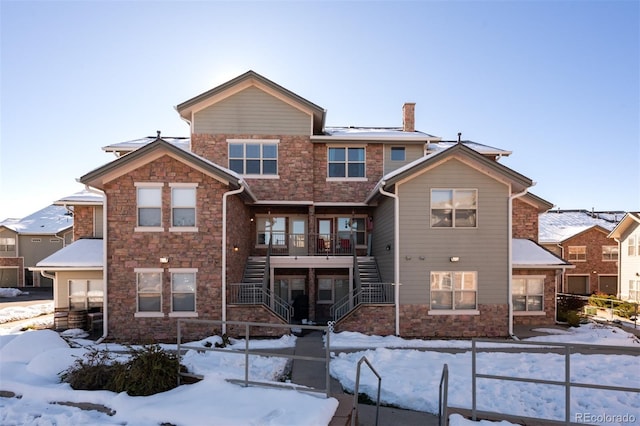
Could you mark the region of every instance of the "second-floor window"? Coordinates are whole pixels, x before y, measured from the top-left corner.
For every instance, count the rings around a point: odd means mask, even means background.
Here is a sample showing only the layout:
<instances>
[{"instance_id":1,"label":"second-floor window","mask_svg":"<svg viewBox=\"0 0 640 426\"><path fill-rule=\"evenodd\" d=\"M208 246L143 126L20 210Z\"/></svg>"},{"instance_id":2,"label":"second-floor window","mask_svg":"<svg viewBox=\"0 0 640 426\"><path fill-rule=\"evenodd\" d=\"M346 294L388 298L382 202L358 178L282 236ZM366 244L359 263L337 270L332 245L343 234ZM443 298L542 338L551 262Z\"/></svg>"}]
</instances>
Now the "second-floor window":
<instances>
[{"instance_id":1,"label":"second-floor window","mask_svg":"<svg viewBox=\"0 0 640 426\"><path fill-rule=\"evenodd\" d=\"M602 249L602 260L605 261L617 261L619 252L618 246L603 246Z\"/></svg>"},{"instance_id":2,"label":"second-floor window","mask_svg":"<svg viewBox=\"0 0 640 426\"><path fill-rule=\"evenodd\" d=\"M278 172L278 141L271 141L248 141L244 142L238 141L229 141L228 147L229 161L229 168L235 172L243 175L270 176L277 176Z\"/></svg>"},{"instance_id":3,"label":"second-floor window","mask_svg":"<svg viewBox=\"0 0 640 426\"><path fill-rule=\"evenodd\" d=\"M195 185L187 184L170 184L171 188L171 205L172 227L196 227L196 189Z\"/></svg>"},{"instance_id":4,"label":"second-floor window","mask_svg":"<svg viewBox=\"0 0 640 426\"><path fill-rule=\"evenodd\" d=\"M161 184L159 185L148 186L144 185L137 186L137 215L138 227L160 227L162 223L162 188Z\"/></svg>"},{"instance_id":5,"label":"second-floor window","mask_svg":"<svg viewBox=\"0 0 640 426\"><path fill-rule=\"evenodd\" d=\"M13 237L0 237L0 251L15 251L15 238Z\"/></svg>"},{"instance_id":6,"label":"second-floor window","mask_svg":"<svg viewBox=\"0 0 640 426\"><path fill-rule=\"evenodd\" d=\"M271 240L273 246L278 245L282 246L286 244L285 236L286 226L286 217L261 216L256 218L257 222L257 245L268 245Z\"/></svg>"},{"instance_id":7,"label":"second-floor window","mask_svg":"<svg viewBox=\"0 0 640 426\"><path fill-rule=\"evenodd\" d=\"M636 237L634 236L630 236L628 239L628 256L635 256L636 254Z\"/></svg>"},{"instance_id":8,"label":"second-floor window","mask_svg":"<svg viewBox=\"0 0 640 426\"><path fill-rule=\"evenodd\" d=\"M477 190L473 189L431 189L431 227L438 228L473 228L477 226Z\"/></svg>"},{"instance_id":9,"label":"second-floor window","mask_svg":"<svg viewBox=\"0 0 640 426\"><path fill-rule=\"evenodd\" d=\"M405 147L391 147L391 160L394 161L405 161L406 156L405 155Z\"/></svg>"},{"instance_id":10,"label":"second-floor window","mask_svg":"<svg viewBox=\"0 0 640 426\"><path fill-rule=\"evenodd\" d=\"M330 178L365 178L365 147L328 147L328 172L327 176Z\"/></svg>"},{"instance_id":11,"label":"second-floor window","mask_svg":"<svg viewBox=\"0 0 640 426\"><path fill-rule=\"evenodd\" d=\"M578 262L585 262L586 260L586 246L569 246L568 249L568 256L567 260L569 261Z\"/></svg>"}]
</instances>

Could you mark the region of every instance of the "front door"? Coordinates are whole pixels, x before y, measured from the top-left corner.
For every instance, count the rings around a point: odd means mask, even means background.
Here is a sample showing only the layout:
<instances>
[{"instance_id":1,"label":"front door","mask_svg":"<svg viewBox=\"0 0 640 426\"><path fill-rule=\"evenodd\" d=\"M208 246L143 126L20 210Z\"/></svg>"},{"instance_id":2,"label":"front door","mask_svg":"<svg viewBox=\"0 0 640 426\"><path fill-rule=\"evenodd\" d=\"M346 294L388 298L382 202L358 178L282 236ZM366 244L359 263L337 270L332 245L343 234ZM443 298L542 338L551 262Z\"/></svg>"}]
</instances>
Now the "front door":
<instances>
[{"instance_id":1,"label":"front door","mask_svg":"<svg viewBox=\"0 0 640 426\"><path fill-rule=\"evenodd\" d=\"M302 276L281 276L275 278L276 286L275 290L277 295L292 306L294 309L293 319L300 321L303 319L308 319L309 311L309 305L306 287L306 278Z\"/></svg>"},{"instance_id":2,"label":"front door","mask_svg":"<svg viewBox=\"0 0 640 426\"><path fill-rule=\"evenodd\" d=\"M291 217L289 220L290 235L289 250L289 254L294 256L303 255L307 255L307 222L306 218L300 217Z\"/></svg>"}]
</instances>

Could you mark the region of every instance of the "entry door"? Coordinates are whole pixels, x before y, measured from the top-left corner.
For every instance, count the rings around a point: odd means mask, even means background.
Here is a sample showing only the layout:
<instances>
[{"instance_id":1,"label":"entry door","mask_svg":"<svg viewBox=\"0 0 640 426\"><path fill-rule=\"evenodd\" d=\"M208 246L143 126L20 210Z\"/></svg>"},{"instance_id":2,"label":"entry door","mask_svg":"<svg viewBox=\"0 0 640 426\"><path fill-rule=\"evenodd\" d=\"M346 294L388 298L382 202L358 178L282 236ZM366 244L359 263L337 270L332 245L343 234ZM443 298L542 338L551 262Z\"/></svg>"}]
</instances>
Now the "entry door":
<instances>
[{"instance_id":1,"label":"entry door","mask_svg":"<svg viewBox=\"0 0 640 426\"><path fill-rule=\"evenodd\" d=\"M332 245L331 247L332 240L332 219L318 219L318 245L317 249L319 253L326 252L332 252Z\"/></svg>"},{"instance_id":2,"label":"entry door","mask_svg":"<svg viewBox=\"0 0 640 426\"><path fill-rule=\"evenodd\" d=\"M307 223L306 218L301 218L292 217L290 220L290 238L289 251L290 255L307 255Z\"/></svg>"}]
</instances>

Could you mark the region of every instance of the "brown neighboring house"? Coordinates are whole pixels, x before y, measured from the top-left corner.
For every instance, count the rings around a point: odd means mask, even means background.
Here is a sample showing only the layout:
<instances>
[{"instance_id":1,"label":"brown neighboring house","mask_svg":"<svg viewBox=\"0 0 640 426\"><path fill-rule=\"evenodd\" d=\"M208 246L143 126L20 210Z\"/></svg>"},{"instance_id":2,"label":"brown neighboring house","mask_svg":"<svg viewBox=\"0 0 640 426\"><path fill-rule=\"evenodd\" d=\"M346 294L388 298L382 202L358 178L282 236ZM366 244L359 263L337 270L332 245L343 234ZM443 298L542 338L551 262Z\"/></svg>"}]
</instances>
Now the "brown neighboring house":
<instances>
[{"instance_id":1,"label":"brown neighboring house","mask_svg":"<svg viewBox=\"0 0 640 426\"><path fill-rule=\"evenodd\" d=\"M618 269L619 251L618 244L607 236L624 216L624 212L598 212L583 210L552 210L541 214L540 219L540 230L539 241L546 248L572 264L576 268L565 271L559 292L583 295L598 293L618 295Z\"/></svg>"},{"instance_id":2,"label":"brown neighboring house","mask_svg":"<svg viewBox=\"0 0 640 426\"><path fill-rule=\"evenodd\" d=\"M551 204L527 192L533 181L498 162L512 153L468 140L446 141L415 129L414 104L406 103L402 110L402 127L326 127L324 109L251 71L178 105L175 109L191 125L189 138L150 137L103 147L119 158L79 178L82 183L103 193L104 338L134 342L175 340L177 318L251 321L276 323L333 322L336 329L420 337L507 336L515 323L553 323L557 280L568 264L536 244L538 213L549 209ZM56 288L69 287L70 281L60 280Z\"/></svg>"}]
</instances>

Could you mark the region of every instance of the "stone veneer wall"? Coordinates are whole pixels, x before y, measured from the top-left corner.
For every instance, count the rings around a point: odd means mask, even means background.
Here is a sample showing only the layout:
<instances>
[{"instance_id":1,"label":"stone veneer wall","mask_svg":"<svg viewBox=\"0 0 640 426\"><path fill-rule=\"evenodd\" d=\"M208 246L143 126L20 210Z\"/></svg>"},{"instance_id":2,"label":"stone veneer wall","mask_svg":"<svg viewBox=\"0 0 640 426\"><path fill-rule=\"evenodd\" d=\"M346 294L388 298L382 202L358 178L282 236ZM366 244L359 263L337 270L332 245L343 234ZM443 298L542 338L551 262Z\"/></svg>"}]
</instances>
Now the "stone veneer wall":
<instances>
[{"instance_id":1,"label":"stone veneer wall","mask_svg":"<svg viewBox=\"0 0 640 426\"><path fill-rule=\"evenodd\" d=\"M484 305L480 304L478 308L480 315L428 315L429 305L400 305L400 336L405 337L442 338L502 337L508 336L508 305L504 304Z\"/></svg>"},{"instance_id":2,"label":"stone veneer wall","mask_svg":"<svg viewBox=\"0 0 640 426\"><path fill-rule=\"evenodd\" d=\"M75 241L82 238L90 238L95 237L94 226L94 206L86 206L76 205L74 208L74 213L73 240Z\"/></svg>"},{"instance_id":3,"label":"stone veneer wall","mask_svg":"<svg viewBox=\"0 0 640 426\"><path fill-rule=\"evenodd\" d=\"M339 321L334 327L334 331L338 332L345 331L352 331L370 335L395 335L395 309L394 305L361 305Z\"/></svg>"},{"instance_id":4,"label":"stone veneer wall","mask_svg":"<svg viewBox=\"0 0 640 426\"><path fill-rule=\"evenodd\" d=\"M512 214L512 234L513 238L523 238L532 240L536 242L538 241L538 231L539 217L537 208L516 198L513 203Z\"/></svg>"},{"instance_id":5,"label":"stone veneer wall","mask_svg":"<svg viewBox=\"0 0 640 426\"><path fill-rule=\"evenodd\" d=\"M227 310L227 321L233 321L254 322L270 324L285 324L287 323L264 306L252 306L230 305ZM252 326L249 331L250 336L265 337L278 337L290 334L290 329L286 327L281 328ZM245 337L245 326L229 325L227 328L227 334L232 337Z\"/></svg>"},{"instance_id":6,"label":"stone veneer wall","mask_svg":"<svg viewBox=\"0 0 640 426\"><path fill-rule=\"evenodd\" d=\"M556 316L556 284L555 271L551 270L546 271L536 270L515 270L513 274L514 276L523 275L545 275L543 300L544 312L544 316L537 313L530 315L522 314L514 312L514 325L529 325L533 326L544 325L554 325Z\"/></svg>"},{"instance_id":7,"label":"stone veneer wall","mask_svg":"<svg viewBox=\"0 0 640 426\"><path fill-rule=\"evenodd\" d=\"M163 156L106 184L105 189L108 200L108 272L109 338L122 342L142 343L149 342L175 342L177 319L168 317L171 309L171 288L169 268L197 268L196 311L200 319L221 319L221 259L220 246L222 225L221 198L228 188L218 181L167 156ZM169 232L170 220L170 193L169 182L197 183L197 222L198 232ZM163 232L134 232L137 222L136 195L135 182L164 182L162 220ZM135 268L163 268L162 295L162 311L165 316L158 318L136 318L136 279ZM169 257L169 263L163 265L159 261L159 257Z\"/></svg>"}]
</instances>

